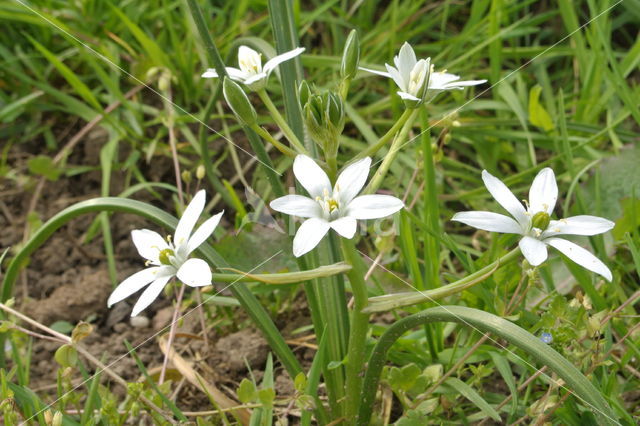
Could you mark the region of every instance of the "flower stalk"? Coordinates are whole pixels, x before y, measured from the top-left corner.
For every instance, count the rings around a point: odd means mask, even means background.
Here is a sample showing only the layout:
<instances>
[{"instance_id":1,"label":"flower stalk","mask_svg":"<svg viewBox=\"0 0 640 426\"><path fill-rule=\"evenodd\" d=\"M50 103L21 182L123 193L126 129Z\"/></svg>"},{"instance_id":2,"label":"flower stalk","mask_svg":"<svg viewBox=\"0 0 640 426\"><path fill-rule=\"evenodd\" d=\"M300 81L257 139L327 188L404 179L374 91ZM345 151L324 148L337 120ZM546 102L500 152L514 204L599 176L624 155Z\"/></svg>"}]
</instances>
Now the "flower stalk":
<instances>
[{"instance_id":1,"label":"flower stalk","mask_svg":"<svg viewBox=\"0 0 640 426\"><path fill-rule=\"evenodd\" d=\"M256 92L268 110L273 119L282 131L285 136L298 153L306 155L309 155L306 149L295 134L270 98L265 89L263 89Z\"/></svg>"}]
</instances>

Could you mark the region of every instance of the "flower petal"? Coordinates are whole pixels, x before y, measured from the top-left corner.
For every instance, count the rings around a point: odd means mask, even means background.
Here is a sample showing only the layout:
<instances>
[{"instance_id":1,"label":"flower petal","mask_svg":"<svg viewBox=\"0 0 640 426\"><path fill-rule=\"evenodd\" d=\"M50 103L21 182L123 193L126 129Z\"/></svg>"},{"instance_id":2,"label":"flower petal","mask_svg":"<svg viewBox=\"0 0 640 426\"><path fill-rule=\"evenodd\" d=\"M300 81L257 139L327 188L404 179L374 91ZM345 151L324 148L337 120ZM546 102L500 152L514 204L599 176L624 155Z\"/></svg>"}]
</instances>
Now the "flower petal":
<instances>
[{"instance_id":1,"label":"flower petal","mask_svg":"<svg viewBox=\"0 0 640 426\"><path fill-rule=\"evenodd\" d=\"M210 237L219 223L224 212L223 211L206 220L202 225L201 224L198 228L194 233L188 240L186 255L187 256L196 249Z\"/></svg>"},{"instance_id":2,"label":"flower petal","mask_svg":"<svg viewBox=\"0 0 640 426\"><path fill-rule=\"evenodd\" d=\"M178 224L174 236L173 244L177 247L187 244L192 231L196 223L204 208L206 195L204 190L200 190L193 198L185 210Z\"/></svg>"},{"instance_id":3,"label":"flower petal","mask_svg":"<svg viewBox=\"0 0 640 426\"><path fill-rule=\"evenodd\" d=\"M195 287L211 285L212 281L212 273L210 267L204 260L196 258L191 258L186 261L178 270L176 275L180 281L189 286Z\"/></svg>"},{"instance_id":4,"label":"flower petal","mask_svg":"<svg viewBox=\"0 0 640 426\"><path fill-rule=\"evenodd\" d=\"M436 89L445 90L448 84L460 79L460 76L452 74L441 72L432 72L430 76L429 85L429 89Z\"/></svg>"},{"instance_id":5,"label":"flower petal","mask_svg":"<svg viewBox=\"0 0 640 426\"><path fill-rule=\"evenodd\" d=\"M390 74L388 72L380 71L368 68L363 67L359 67L359 69L364 71L368 72L385 77L390 78L392 78Z\"/></svg>"},{"instance_id":6,"label":"flower petal","mask_svg":"<svg viewBox=\"0 0 640 426\"><path fill-rule=\"evenodd\" d=\"M565 234L576 235L583 235L588 236L600 234L608 231L614 227L615 223L604 218L587 215L580 215L558 220L551 220L548 227L543 234L543 238L552 236Z\"/></svg>"},{"instance_id":7,"label":"flower petal","mask_svg":"<svg viewBox=\"0 0 640 426\"><path fill-rule=\"evenodd\" d=\"M215 69L211 68L209 68L200 76L203 78L217 78L218 76L217 72Z\"/></svg>"},{"instance_id":8,"label":"flower petal","mask_svg":"<svg viewBox=\"0 0 640 426\"><path fill-rule=\"evenodd\" d=\"M493 232L522 234L522 229L516 221L510 217L497 213L482 211L470 211L468 212L464 212L456 213L451 220L457 221L476 228Z\"/></svg>"},{"instance_id":9,"label":"flower petal","mask_svg":"<svg viewBox=\"0 0 640 426\"><path fill-rule=\"evenodd\" d=\"M225 67L226 71L230 78L237 81L244 81L247 77L248 79L249 75L243 71L239 69L232 67Z\"/></svg>"},{"instance_id":10,"label":"flower petal","mask_svg":"<svg viewBox=\"0 0 640 426\"><path fill-rule=\"evenodd\" d=\"M488 81L486 80L470 80L466 81L458 81L451 83L446 84L444 88L447 89L461 89L464 87L473 86L485 83Z\"/></svg>"},{"instance_id":11,"label":"flower petal","mask_svg":"<svg viewBox=\"0 0 640 426\"><path fill-rule=\"evenodd\" d=\"M147 268L133 274L127 278L120 284L116 288L109 297L107 303L108 307L123 300L138 291L151 282L158 278L159 274L162 276L164 275L161 271L165 270L172 267L160 266L158 267L153 267Z\"/></svg>"},{"instance_id":12,"label":"flower petal","mask_svg":"<svg viewBox=\"0 0 640 426\"><path fill-rule=\"evenodd\" d=\"M544 242L532 237L524 236L519 242L519 246L523 254L529 263L533 266L537 266L543 263L547 259L548 255L547 248Z\"/></svg>"},{"instance_id":13,"label":"flower petal","mask_svg":"<svg viewBox=\"0 0 640 426\"><path fill-rule=\"evenodd\" d=\"M330 223L331 228L335 230L339 234L344 237L350 239L354 236L357 229L357 222L355 218L351 217L343 217L338 219L331 222Z\"/></svg>"},{"instance_id":14,"label":"flower petal","mask_svg":"<svg viewBox=\"0 0 640 426\"><path fill-rule=\"evenodd\" d=\"M267 78L268 76L266 73L262 72L245 79L243 82L246 85L250 85Z\"/></svg>"},{"instance_id":15,"label":"flower petal","mask_svg":"<svg viewBox=\"0 0 640 426\"><path fill-rule=\"evenodd\" d=\"M420 98L417 97L408 93L402 91L398 91L397 93L401 98L402 99L417 101L420 101Z\"/></svg>"},{"instance_id":16,"label":"flower petal","mask_svg":"<svg viewBox=\"0 0 640 426\"><path fill-rule=\"evenodd\" d=\"M289 60L299 55L306 50L302 47L299 47L292 50L276 56L265 63L264 68L263 66L263 71L268 74L272 71L281 63Z\"/></svg>"},{"instance_id":17,"label":"flower petal","mask_svg":"<svg viewBox=\"0 0 640 426\"><path fill-rule=\"evenodd\" d=\"M322 217L322 209L319 203L306 196L294 195L288 195L275 199L270 203L270 207L275 210L286 214L305 218L316 217Z\"/></svg>"},{"instance_id":18,"label":"flower petal","mask_svg":"<svg viewBox=\"0 0 640 426\"><path fill-rule=\"evenodd\" d=\"M538 212L545 212L551 216L558 197L558 189L553 170L549 168L544 168L535 177L529 192L529 212L533 215Z\"/></svg>"},{"instance_id":19,"label":"flower petal","mask_svg":"<svg viewBox=\"0 0 640 426\"><path fill-rule=\"evenodd\" d=\"M131 314L132 318L136 316L150 305L154 301L155 301L162 291L169 280L172 276L165 276L159 277L143 292L138 300L134 306Z\"/></svg>"},{"instance_id":20,"label":"flower petal","mask_svg":"<svg viewBox=\"0 0 640 426\"><path fill-rule=\"evenodd\" d=\"M133 242L139 254L144 258L155 264L159 264L159 260L158 257L161 251L169 247L168 243L156 232L146 229L141 229L139 230L133 230L131 234Z\"/></svg>"},{"instance_id":21,"label":"flower petal","mask_svg":"<svg viewBox=\"0 0 640 426\"><path fill-rule=\"evenodd\" d=\"M326 234L330 227L329 222L323 219L317 218L310 218L303 223L299 228L294 238L293 245L293 250L294 256L299 257L314 249L320 241Z\"/></svg>"},{"instance_id":22,"label":"flower petal","mask_svg":"<svg viewBox=\"0 0 640 426\"><path fill-rule=\"evenodd\" d=\"M612 281L612 273L606 265L591 253L585 249L569 241L558 238L548 238L544 242L555 248L577 264L585 268L602 276L609 281Z\"/></svg>"},{"instance_id":23,"label":"flower petal","mask_svg":"<svg viewBox=\"0 0 640 426\"><path fill-rule=\"evenodd\" d=\"M527 229L530 221L522 204L513 194L502 181L495 177L485 170L482 173L482 178L487 188L496 201L510 213L523 228Z\"/></svg>"},{"instance_id":24,"label":"flower petal","mask_svg":"<svg viewBox=\"0 0 640 426\"><path fill-rule=\"evenodd\" d=\"M371 163L371 157L366 157L347 166L340 174L337 179L334 189L334 197L336 192L339 194L340 202L346 205L360 192L364 185L368 176Z\"/></svg>"},{"instance_id":25,"label":"flower petal","mask_svg":"<svg viewBox=\"0 0 640 426\"><path fill-rule=\"evenodd\" d=\"M352 200L347 207L346 215L358 219L371 219L382 218L391 215L404 207L404 203L399 199L393 196L376 194L359 196Z\"/></svg>"},{"instance_id":26,"label":"flower petal","mask_svg":"<svg viewBox=\"0 0 640 426\"><path fill-rule=\"evenodd\" d=\"M408 83L406 83L410 80L404 78L398 69L395 68L387 64L385 64L386 69L387 68L389 75L394 81L397 85L402 91L406 91L408 89L407 87Z\"/></svg>"},{"instance_id":27,"label":"flower petal","mask_svg":"<svg viewBox=\"0 0 640 426\"><path fill-rule=\"evenodd\" d=\"M305 155L297 155L294 161L293 171L296 178L314 200L317 197L323 197L326 190L330 194L332 190L330 181L328 177L321 167L316 164L313 159Z\"/></svg>"},{"instance_id":28,"label":"flower petal","mask_svg":"<svg viewBox=\"0 0 640 426\"><path fill-rule=\"evenodd\" d=\"M402 46L400 50L399 55L394 59L397 59L396 66L405 81L409 81L410 73L417 62L417 59L414 51L411 45L406 41Z\"/></svg>"}]
</instances>

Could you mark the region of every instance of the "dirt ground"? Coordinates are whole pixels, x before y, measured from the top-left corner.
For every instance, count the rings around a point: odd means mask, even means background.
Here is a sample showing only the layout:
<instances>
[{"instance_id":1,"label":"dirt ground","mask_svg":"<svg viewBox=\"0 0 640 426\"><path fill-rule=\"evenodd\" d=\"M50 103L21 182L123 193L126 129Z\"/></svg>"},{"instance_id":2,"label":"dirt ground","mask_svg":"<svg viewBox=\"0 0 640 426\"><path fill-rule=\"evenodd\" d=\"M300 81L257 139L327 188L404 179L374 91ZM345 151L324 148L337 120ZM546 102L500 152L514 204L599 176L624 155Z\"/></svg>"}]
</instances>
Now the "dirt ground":
<instances>
[{"instance_id":1,"label":"dirt ground","mask_svg":"<svg viewBox=\"0 0 640 426\"><path fill-rule=\"evenodd\" d=\"M17 309L47 326L63 320L75 325L78 321L90 321L94 326L94 332L81 343L127 381L137 381L141 375L132 357L126 356L125 339L131 343L149 370L161 366L163 358L155 334L167 332L172 313L172 304L165 293L132 323L130 314L136 295L107 309L107 299L113 288L109 278L103 242L99 232L90 242L85 243L86 232L96 215L83 215L60 229L33 255L27 268L23 270L14 290ZM17 174L0 180L0 248L12 247L14 251L24 241L30 204L40 220L45 221L64 208L77 202L99 196L101 184L100 169L70 177L62 175L57 181L46 181L39 196L34 198L35 189L40 178L29 174L26 165L28 159L40 154L41 146L34 143L12 146L8 153L8 166ZM184 358L189 359L200 373L232 396L240 381L248 375L247 368L248 363L257 379L261 377L269 349L266 342L257 331L248 327L236 332L228 328L208 327L205 345L199 314L195 312L185 318L181 325L175 347ZM146 227L161 231L143 219L132 215L115 214L110 217L119 281L144 266L130 239L130 230ZM34 340L30 386L46 400L46 395L55 395L57 365L53 356L58 344L48 341ZM67 161L68 165L98 166L101 134L97 132L75 148ZM177 397L180 408L193 411L213 409L206 396L188 383L182 383ZM170 159L166 157L154 158L152 167L142 171L149 180L173 182L174 176ZM286 318L275 319L278 324L289 331L310 322L304 302L300 300ZM281 367L276 362L276 389L279 397L293 394L293 384ZM133 197L171 211L171 204L163 205L142 190ZM115 172L112 176L111 194L118 194L123 188L124 176ZM302 346L294 349L306 365L313 356L313 350ZM112 391L121 393L117 385L111 384ZM78 383L81 377L79 373L75 378ZM228 224L223 221L222 226L228 229ZM244 313L238 312L239 317L244 318Z\"/></svg>"}]
</instances>

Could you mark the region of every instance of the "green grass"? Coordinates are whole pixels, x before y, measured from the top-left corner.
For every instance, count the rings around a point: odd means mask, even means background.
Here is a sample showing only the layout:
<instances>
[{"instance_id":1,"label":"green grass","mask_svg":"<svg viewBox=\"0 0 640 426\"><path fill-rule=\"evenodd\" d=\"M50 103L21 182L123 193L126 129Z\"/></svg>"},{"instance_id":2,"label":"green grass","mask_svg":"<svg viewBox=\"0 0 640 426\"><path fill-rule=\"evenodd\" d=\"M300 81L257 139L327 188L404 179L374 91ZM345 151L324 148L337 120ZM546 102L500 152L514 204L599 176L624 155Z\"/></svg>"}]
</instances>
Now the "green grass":
<instances>
[{"instance_id":1,"label":"green grass","mask_svg":"<svg viewBox=\"0 0 640 426\"><path fill-rule=\"evenodd\" d=\"M406 0L349 2L343 0L299 2L244 0L232 2L200 2L205 24L224 64L236 66L236 50L240 43L279 53L298 45L307 48L300 60L286 63L270 79L268 93L299 139L304 134L295 81L302 76L319 90L336 89L343 45L351 29L358 29L361 46L360 66L377 67L390 62L404 41L410 41L419 57L430 57L435 66L468 79L488 79L488 84L441 94L418 115L379 188L406 200L410 209L395 220L399 235L377 239L372 228L356 243L359 250L382 265L369 278L368 296L412 290L407 283L426 291L454 282L486 266L516 246L517 238L486 233L448 221L455 212L466 210L498 211L480 179L483 168L504 180L519 198L525 198L534 175L544 167L554 168L560 191L555 217L594 214L617 222L614 233L579 240L611 268L614 282L607 283L557 254L550 257L531 281L527 301L508 313L507 305L525 273L517 262L504 265L483 283L437 302L474 308L509 319L530 333L554 332L553 348L575 365L601 393L621 424L637 424L640 408L637 399L640 340L636 327L640 258L640 231L635 218L640 184L637 164L639 133L640 2L636 0L543 2L495 0L420 2ZM146 191L172 214L180 204L175 178L163 183L152 182L148 170L161 160L172 159L170 136L175 131L179 169L192 175L192 182L180 182L188 195L197 184L208 189L211 211L225 210L229 226L215 235L233 234L245 215L243 179L268 203L290 183L291 159L263 148L258 136L238 125L223 100L218 82L198 77L216 61L209 44L199 34L187 1L103 1L10 0L0 3L0 141L0 180L5 188L32 188L54 168L60 180L92 172L97 168L68 161L84 141L63 152L72 135L94 119L108 136L97 160L102 179L101 196L115 196L109 182L125 181L125 194L131 199ZM415 328L390 347L381 382L388 398L394 392L401 425L426 415L432 424L478 422L499 414L504 422L531 421L545 411L553 424L597 424L585 401L554 385L545 374L528 381L540 366L525 352L501 340L480 341L482 334L451 323L435 323ZM405 110L392 81L361 72L351 81L338 161L341 166L383 137ZM340 276L277 288L251 283L238 298L245 306L259 303L273 316L291 311L292 301L307 296L316 329L333 314L345 325L344 301L351 297L349 280ZM52 412L71 407L50 393L30 390L30 337L15 331L10 333L14 351L3 374L0 400L15 399L17 406L0 404L6 425L30 417L50 402ZM296 396L276 395L276 404L255 411L254 419L282 415L288 403L304 408L307 396L318 405L317 382L327 379L329 388L341 384L346 335L329 330L315 339L322 351ZM338 239L326 241L322 250L296 264L287 239L265 234L250 240L227 238L220 251L228 262L254 266L272 253L256 253L255 248L278 238L287 249L277 269L267 264L260 272L310 269L340 260ZM121 399L95 379L75 390L75 406L97 409L103 425L135 414L132 393ZM87 240L100 235L112 280L117 283L118 254L110 230L114 220L103 212L88 232ZM209 317L221 319L221 334L249 324L234 324L235 308L208 304ZM181 409L180 400L167 403L165 390L146 385L142 393L168 413ZM327 421L339 405L344 391L337 390L313 416ZM51 158L44 169L15 162L15 151ZM257 95L249 95L258 112L258 123L273 131L273 121ZM388 326L374 325L365 346L367 355ZM392 311L396 318L437 304L427 303ZM24 219L32 236L38 224L50 218L34 215ZM86 422L87 414L66 414L62 424ZM270 389L282 358L259 385ZM207 421L233 421L233 415L210 414ZM388 155L388 145L373 156L376 164ZM159 85L160 71L170 77L169 87ZM201 164L207 175L199 182L195 177ZM291 358L286 365L293 374L299 367ZM259 233L257 224L241 231ZM142 83L152 88L131 92ZM124 415L114 408L123 401ZM21 296L15 290L2 299ZM307 137L307 150L317 150ZM253 152L261 161L249 163ZM380 407L373 414L382 422Z\"/></svg>"}]
</instances>

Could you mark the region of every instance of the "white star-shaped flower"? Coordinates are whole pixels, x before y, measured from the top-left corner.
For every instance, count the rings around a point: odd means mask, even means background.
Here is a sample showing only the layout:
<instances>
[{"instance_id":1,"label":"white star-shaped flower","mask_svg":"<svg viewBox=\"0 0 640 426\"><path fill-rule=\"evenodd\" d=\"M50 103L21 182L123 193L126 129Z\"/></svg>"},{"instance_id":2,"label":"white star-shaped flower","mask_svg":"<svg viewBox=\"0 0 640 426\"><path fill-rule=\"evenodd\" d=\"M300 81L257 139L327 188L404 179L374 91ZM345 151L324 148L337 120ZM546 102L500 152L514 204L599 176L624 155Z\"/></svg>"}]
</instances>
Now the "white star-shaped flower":
<instances>
[{"instance_id":1,"label":"white star-shaped flower","mask_svg":"<svg viewBox=\"0 0 640 426\"><path fill-rule=\"evenodd\" d=\"M190 254L209 238L218 224L222 216L222 212L208 219L192 234L193 229L205 206L205 191L201 190L194 197L185 210L176 228L172 242L170 238L164 239L157 233L147 229L133 230L131 234L134 243L140 255L147 260L146 263L149 267L128 277L113 291L108 300L109 307L137 292L149 284L134 306L131 316L136 316L153 302L157 298L171 278L175 276L186 285L193 287L211 285L212 275L210 267L204 260L196 258L189 258Z\"/></svg>"},{"instance_id":2,"label":"white star-shaped flower","mask_svg":"<svg viewBox=\"0 0 640 426\"><path fill-rule=\"evenodd\" d=\"M311 196L289 195L273 200L270 204L271 208L283 213L308 219L302 223L295 236L293 243L293 251L296 258L314 249L330 229L334 229L341 236L351 239L355 235L358 219L374 219L389 216L405 206L400 199L392 196L375 194L357 196L366 182L372 160L368 156L346 167L332 188L328 175L308 156L299 155L294 159L293 171L296 178Z\"/></svg>"},{"instance_id":3,"label":"white star-shaped flower","mask_svg":"<svg viewBox=\"0 0 640 426\"><path fill-rule=\"evenodd\" d=\"M519 246L527 261L534 266L542 264L548 257L547 246L552 246L579 265L606 278L608 282L612 280L612 273L602 262L587 250L567 240L557 237L563 235L574 235L591 236L609 231L616 224L604 218L587 215L580 215L558 220L550 220L558 195L558 190L553 170L544 167L536 176L529 191L529 201L526 209L507 187L504 183L484 170L482 176L485 185L495 200L511 214L513 218L501 214L482 211L461 212L454 215L452 219L483 230L505 233L513 233L522 235Z\"/></svg>"},{"instance_id":4,"label":"white star-shaped flower","mask_svg":"<svg viewBox=\"0 0 640 426\"><path fill-rule=\"evenodd\" d=\"M385 63L388 72L384 72L366 68L360 68L366 71L389 78L393 79L401 90L397 92L402 99L408 100L419 101L424 100L428 90L441 91L445 90L460 89L464 87L481 84L486 82L486 80L482 80L460 81L460 76L443 72L437 72L433 71L433 66L430 62L430 58L418 60L413 49L409 43L405 42L401 48L398 56L394 57L395 68ZM428 81L427 85L424 84L427 79Z\"/></svg>"},{"instance_id":5,"label":"white star-shaped flower","mask_svg":"<svg viewBox=\"0 0 640 426\"><path fill-rule=\"evenodd\" d=\"M250 48L244 45L239 47L238 54L238 60L239 68L229 67L224 68L231 79L238 81L246 85L250 90L257 91L263 89L266 85L269 75L278 65L299 55L304 52L305 48L297 48L274 57L262 65L262 61L261 54ZM215 78L219 77L215 69L208 69L202 75L203 78Z\"/></svg>"}]
</instances>

